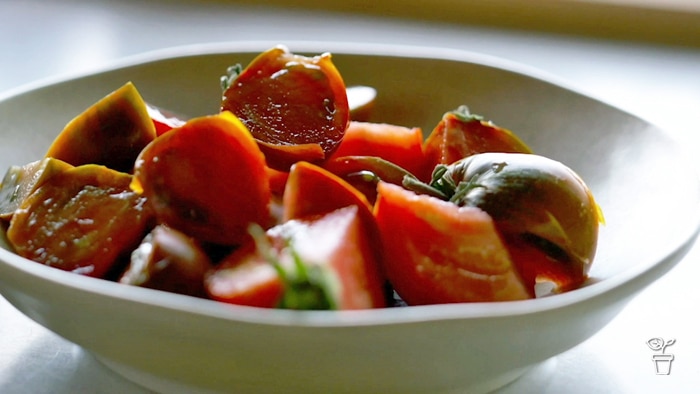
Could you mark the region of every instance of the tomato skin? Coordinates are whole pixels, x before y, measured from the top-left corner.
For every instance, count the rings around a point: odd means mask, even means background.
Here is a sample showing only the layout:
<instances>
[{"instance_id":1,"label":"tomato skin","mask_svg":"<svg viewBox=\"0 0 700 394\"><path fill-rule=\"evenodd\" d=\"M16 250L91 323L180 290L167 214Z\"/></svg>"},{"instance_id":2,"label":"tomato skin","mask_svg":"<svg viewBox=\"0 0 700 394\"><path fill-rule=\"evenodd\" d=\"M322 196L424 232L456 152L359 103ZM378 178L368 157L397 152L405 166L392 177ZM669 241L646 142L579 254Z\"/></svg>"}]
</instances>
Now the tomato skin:
<instances>
[{"instance_id":1,"label":"tomato skin","mask_svg":"<svg viewBox=\"0 0 700 394\"><path fill-rule=\"evenodd\" d=\"M246 127L230 113L190 119L184 126L165 133L150 144L142 151L136 163L134 189L141 189L153 208L160 223L170 226L200 241L226 245L238 245L248 236L247 230L249 223L257 223L266 228L270 220L269 206L271 193L264 157Z\"/></svg>"},{"instance_id":2,"label":"tomato skin","mask_svg":"<svg viewBox=\"0 0 700 394\"><path fill-rule=\"evenodd\" d=\"M378 185L379 195L374 212L378 225L385 254L384 269L389 280L403 300L412 305L469 302L482 302L526 299L530 297L511 261L508 252L489 215L475 207L460 207L433 197L418 195L399 186L382 182Z\"/></svg>"},{"instance_id":3,"label":"tomato skin","mask_svg":"<svg viewBox=\"0 0 700 394\"><path fill-rule=\"evenodd\" d=\"M461 206L471 206L478 207L489 213L501 233L505 235L527 235L532 240L538 239L549 242L552 253L563 252L567 257L560 263L573 266L578 278L585 276L589 270L596 252L599 224L604 220L589 188L575 172L560 162L534 154L488 152L470 156L448 166L448 173L454 184L464 182L476 185L463 194L455 203Z\"/></svg>"},{"instance_id":4,"label":"tomato skin","mask_svg":"<svg viewBox=\"0 0 700 394\"><path fill-rule=\"evenodd\" d=\"M221 105L221 111L230 111L239 117L261 145L270 167L280 170L286 170L296 161L320 161L336 149L342 138L350 120L348 100L343 79L327 53L312 58L290 53L286 47L278 46L259 54L225 89Z\"/></svg>"}]
</instances>

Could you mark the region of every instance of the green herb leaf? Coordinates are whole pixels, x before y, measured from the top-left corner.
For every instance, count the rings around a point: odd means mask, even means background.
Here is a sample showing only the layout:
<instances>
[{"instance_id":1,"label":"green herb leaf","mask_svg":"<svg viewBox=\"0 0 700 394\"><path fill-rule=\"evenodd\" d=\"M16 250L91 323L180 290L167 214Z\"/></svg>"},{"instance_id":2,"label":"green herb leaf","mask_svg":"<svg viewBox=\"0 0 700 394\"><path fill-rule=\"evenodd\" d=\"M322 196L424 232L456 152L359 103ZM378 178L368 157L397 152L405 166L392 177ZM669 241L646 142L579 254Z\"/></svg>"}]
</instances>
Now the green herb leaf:
<instances>
[{"instance_id":1,"label":"green herb leaf","mask_svg":"<svg viewBox=\"0 0 700 394\"><path fill-rule=\"evenodd\" d=\"M225 91L232 85L235 80L243 71L243 67L239 64L235 64L228 67L225 75L220 77L220 84L223 91Z\"/></svg>"},{"instance_id":2,"label":"green herb leaf","mask_svg":"<svg viewBox=\"0 0 700 394\"><path fill-rule=\"evenodd\" d=\"M464 122L476 121L480 121L484 120L484 117L479 115L470 113L469 107L465 105L461 105L456 109L450 112L453 114L461 121Z\"/></svg>"}]
</instances>

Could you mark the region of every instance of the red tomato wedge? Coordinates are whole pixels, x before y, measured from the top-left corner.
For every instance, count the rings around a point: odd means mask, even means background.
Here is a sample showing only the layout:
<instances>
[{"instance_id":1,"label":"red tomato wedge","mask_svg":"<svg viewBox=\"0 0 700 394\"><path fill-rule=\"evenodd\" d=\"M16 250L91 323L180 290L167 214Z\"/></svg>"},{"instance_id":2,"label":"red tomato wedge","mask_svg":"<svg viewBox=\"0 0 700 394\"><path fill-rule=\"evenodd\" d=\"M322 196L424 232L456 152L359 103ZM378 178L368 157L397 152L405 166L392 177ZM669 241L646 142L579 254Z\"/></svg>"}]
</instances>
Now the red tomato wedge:
<instances>
[{"instance_id":1,"label":"red tomato wedge","mask_svg":"<svg viewBox=\"0 0 700 394\"><path fill-rule=\"evenodd\" d=\"M270 220L269 206L271 193L263 155L246 127L232 114L225 112L221 114L190 119L184 126L172 130L157 138L142 151L136 163L134 189L147 197L160 223L170 226L200 241L228 245L238 245L248 236L247 229L250 223L257 223L266 228Z\"/></svg>"},{"instance_id":2,"label":"red tomato wedge","mask_svg":"<svg viewBox=\"0 0 700 394\"><path fill-rule=\"evenodd\" d=\"M296 161L320 161L336 149L342 139L349 122L350 113L345 85L341 76L328 53L312 57L301 56L289 52L285 47L277 46L257 56L240 74L233 76L225 89L221 105L221 111L230 111L239 117L260 144L270 167L285 171Z\"/></svg>"},{"instance_id":3,"label":"red tomato wedge","mask_svg":"<svg viewBox=\"0 0 700 394\"><path fill-rule=\"evenodd\" d=\"M360 215L366 217L369 221L373 221L371 212L372 208L365 196L352 186L341 178L318 166L305 162L299 162L294 165L290 171L283 197L284 221L322 215L343 207L356 204L360 209Z\"/></svg>"},{"instance_id":4,"label":"red tomato wedge","mask_svg":"<svg viewBox=\"0 0 700 394\"><path fill-rule=\"evenodd\" d=\"M515 153L532 153L529 147L510 131L484 120L479 116L470 114L467 108L463 106L454 111L447 112L425 141L423 147L428 167L433 168L439 164L450 164L460 159L479 153L492 152Z\"/></svg>"},{"instance_id":5,"label":"red tomato wedge","mask_svg":"<svg viewBox=\"0 0 700 394\"><path fill-rule=\"evenodd\" d=\"M205 286L211 298L220 301L236 304L271 308L278 307L284 298L299 296L304 302L294 306L299 309L359 309L378 308L386 306L381 279L377 272L378 263L372 250L369 234L356 206L348 206L311 220L292 220L272 228L266 233L271 245L270 251L277 259L282 269L294 280L297 275L293 260L292 251L297 255L310 277L312 272L317 284L324 289L324 293L316 296L329 299L309 298L299 294L304 288L289 285L259 249L249 244L231 254L206 278Z\"/></svg>"},{"instance_id":6,"label":"red tomato wedge","mask_svg":"<svg viewBox=\"0 0 700 394\"><path fill-rule=\"evenodd\" d=\"M423 137L421 128L410 128L389 124L361 122L351 121L346 131L345 135L337 150L330 156L329 161L346 156L370 156L379 157L392 163L404 169L422 179L426 167L422 149Z\"/></svg>"},{"instance_id":7,"label":"red tomato wedge","mask_svg":"<svg viewBox=\"0 0 700 394\"><path fill-rule=\"evenodd\" d=\"M374 256L373 261L382 262L383 254L379 237L379 232L372 211L373 207L362 193L341 178L316 165L305 162L299 162L292 167L283 197L283 221L298 219L306 219L321 216L348 206L356 206L358 215L364 223L364 227L370 241L372 252Z\"/></svg>"},{"instance_id":8,"label":"red tomato wedge","mask_svg":"<svg viewBox=\"0 0 700 394\"><path fill-rule=\"evenodd\" d=\"M375 214L384 249L384 268L386 275L400 297L410 305L518 300L530 297L521 280L498 233L490 216L480 209L472 207L463 207L428 196L418 195L399 186L382 182L378 185L379 195L375 208Z\"/></svg>"}]
</instances>

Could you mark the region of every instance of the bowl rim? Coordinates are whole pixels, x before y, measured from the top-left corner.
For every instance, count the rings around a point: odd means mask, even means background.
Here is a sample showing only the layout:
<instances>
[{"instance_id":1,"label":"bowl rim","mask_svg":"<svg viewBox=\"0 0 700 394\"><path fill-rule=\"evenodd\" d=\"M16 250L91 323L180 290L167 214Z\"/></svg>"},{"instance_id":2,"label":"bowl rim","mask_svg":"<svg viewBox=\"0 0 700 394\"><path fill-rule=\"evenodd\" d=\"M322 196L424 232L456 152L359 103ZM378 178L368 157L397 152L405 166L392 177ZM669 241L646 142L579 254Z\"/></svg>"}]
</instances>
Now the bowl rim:
<instances>
[{"instance_id":1,"label":"bowl rim","mask_svg":"<svg viewBox=\"0 0 700 394\"><path fill-rule=\"evenodd\" d=\"M96 295L128 301L185 313L254 324L306 327L341 327L417 323L439 320L486 319L544 313L588 302L624 287L624 296L628 297L652 283L675 265L693 245L700 231L700 201L696 201L696 211L689 213L688 223L693 223L660 258L650 256L608 278L569 292L550 297L517 301L471 303L417 306L356 311L291 311L234 305L161 291L124 285L114 282L87 277L38 264L0 247L0 269L9 268L24 275L35 277L42 282ZM283 44L296 53L327 53L343 55L376 56L408 58L435 59L475 64L518 74L560 87L572 93L585 96L633 117L639 117L575 88L565 81L539 69L499 57L458 49L404 45L347 42L289 41ZM278 45L279 41L246 41L234 42L220 42L183 45L148 51L121 58L97 69L48 77L0 93L0 105L10 99L55 85L69 83L75 80L107 74L125 68L155 62L180 58L241 53L257 53ZM656 127L654 131L670 136L661 128Z\"/></svg>"}]
</instances>

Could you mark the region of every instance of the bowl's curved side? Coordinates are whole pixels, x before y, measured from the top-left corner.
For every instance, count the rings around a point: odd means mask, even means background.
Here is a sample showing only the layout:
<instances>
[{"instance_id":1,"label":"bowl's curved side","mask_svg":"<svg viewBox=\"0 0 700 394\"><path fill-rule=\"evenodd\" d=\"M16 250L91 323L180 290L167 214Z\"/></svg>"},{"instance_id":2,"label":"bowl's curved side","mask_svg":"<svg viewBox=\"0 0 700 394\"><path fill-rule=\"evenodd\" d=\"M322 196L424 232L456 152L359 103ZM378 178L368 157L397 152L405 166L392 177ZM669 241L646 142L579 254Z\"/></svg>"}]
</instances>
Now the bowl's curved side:
<instances>
[{"instance_id":1,"label":"bowl's curved side","mask_svg":"<svg viewBox=\"0 0 700 394\"><path fill-rule=\"evenodd\" d=\"M240 321L199 313L195 310L183 311L79 289L71 289L56 281L38 279L19 270L10 270L6 265L0 267L0 285L6 298L22 312L58 334L92 352L122 373L131 378L149 376L142 384L157 382L215 392L272 393L380 392L387 393L434 393L484 390L513 378L529 366L569 349L592 335L616 315L631 295L614 291L604 297L595 297L566 307L519 315L467 319L451 318L389 324L330 326L282 325Z\"/></svg>"},{"instance_id":2,"label":"bowl's curved side","mask_svg":"<svg viewBox=\"0 0 700 394\"><path fill-rule=\"evenodd\" d=\"M63 286L59 281L38 279L20 270L12 270L0 265L0 284L7 299L21 311L44 326L91 351L116 371L153 389L190 388L194 391L256 393L263 389L268 393L380 392L399 393L484 392L517 377L526 368L569 349L590 337L615 317L637 290L636 284L628 283L601 294L565 307L509 316L461 319L457 317L390 324L331 326L280 325L238 321L191 311L173 310L166 307ZM670 266L686 252L688 246L669 257L664 266ZM661 273L649 271L645 280L649 282ZM127 291L132 290L125 286L109 284Z\"/></svg>"}]
</instances>

